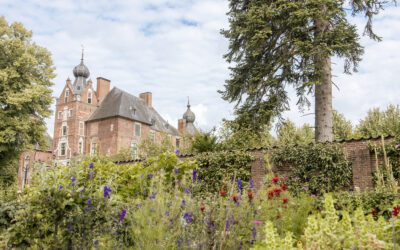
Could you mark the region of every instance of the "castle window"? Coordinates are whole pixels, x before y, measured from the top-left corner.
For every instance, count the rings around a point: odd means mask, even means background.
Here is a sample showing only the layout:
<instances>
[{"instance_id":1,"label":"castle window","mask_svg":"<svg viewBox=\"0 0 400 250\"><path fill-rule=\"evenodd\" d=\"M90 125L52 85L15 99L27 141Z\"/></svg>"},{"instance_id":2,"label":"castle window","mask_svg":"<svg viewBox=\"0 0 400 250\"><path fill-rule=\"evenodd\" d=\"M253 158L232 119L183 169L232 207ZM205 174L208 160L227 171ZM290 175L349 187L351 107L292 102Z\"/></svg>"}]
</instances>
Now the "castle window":
<instances>
[{"instance_id":1,"label":"castle window","mask_svg":"<svg viewBox=\"0 0 400 250\"><path fill-rule=\"evenodd\" d=\"M60 144L60 154L61 156L65 156L66 154L66 143L64 142Z\"/></svg>"},{"instance_id":2,"label":"castle window","mask_svg":"<svg viewBox=\"0 0 400 250\"><path fill-rule=\"evenodd\" d=\"M84 122L80 121L79 124L79 135L84 136Z\"/></svg>"},{"instance_id":3,"label":"castle window","mask_svg":"<svg viewBox=\"0 0 400 250\"><path fill-rule=\"evenodd\" d=\"M87 96L87 101L90 105L92 102L92 93L89 89Z\"/></svg>"},{"instance_id":4,"label":"castle window","mask_svg":"<svg viewBox=\"0 0 400 250\"><path fill-rule=\"evenodd\" d=\"M91 146L91 154L92 156L97 154L97 143L92 143Z\"/></svg>"},{"instance_id":5,"label":"castle window","mask_svg":"<svg viewBox=\"0 0 400 250\"><path fill-rule=\"evenodd\" d=\"M156 131L150 131L150 135L149 136L151 141L154 142L155 142L156 137L155 132Z\"/></svg>"},{"instance_id":6,"label":"castle window","mask_svg":"<svg viewBox=\"0 0 400 250\"><path fill-rule=\"evenodd\" d=\"M141 135L141 124L139 123L135 123L134 126L134 135L138 137L142 136Z\"/></svg>"},{"instance_id":7,"label":"castle window","mask_svg":"<svg viewBox=\"0 0 400 250\"><path fill-rule=\"evenodd\" d=\"M62 136L66 136L67 134L67 126L63 125L65 126L62 126Z\"/></svg>"},{"instance_id":8,"label":"castle window","mask_svg":"<svg viewBox=\"0 0 400 250\"><path fill-rule=\"evenodd\" d=\"M83 154L83 142L81 137L78 144L78 150L79 154Z\"/></svg>"},{"instance_id":9,"label":"castle window","mask_svg":"<svg viewBox=\"0 0 400 250\"><path fill-rule=\"evenodd\" d=\"M71 108L68 113L68 117L72 117L73 111Z\"/></svg>"},{"instance_id":10,"label":"castle window","mask_svg":"<svg viewBox=\"0 0 400 250\"><path fill-rule=\"evenodd\" d=\"M176 138L176 148L179 148L180 146L180 138Z\"/></svg>"},{"instance_id":11,"label":"castle window","mask_svg":"<svg viewBox=\"0 0 400 250\"><path fill-rule=\"evenodd\" d=\"M138 159L138 148L137 143L133 142L131 144L131 155L132 159Z\"/></svg>"},{"instance_id":12,"label":"castle window","mask_svg":"<svg viewBox=\"0 0 400 250\"><path fill-rule=\"evenodd\" d=\"M60 110L58 113L58 119L61 119L62 117L62 112Z\"/></svg>"},{"instance_id":13,"label":"castle window","mask_svg":"<svg viewBox=\"0 0 400 250\"><path fill-rule=\"evenodd\" d=\"M111 124L110 127L110 131L113 131L114 129L114 124Z\"/></svg>"},{"instance_id":14,"label":"castle window","mask_svg":"<svg viewBox=\"0 0 400 250\"><path fill-rule=\"evenodd\" d=\"M65 103L69 102L68 101L69 93L70 93L68 89L67 89L65 93L64 100Z\"/></svg>"},{"instance_id":15,"label":"castle window","mask_svg":"<svg viewBox=\"0 0 400 250\"><path fill-rule=\"evenodd\" d=\"M24 176L23 181L23 188L28 184L29 168L30 161L30 157L28 156L26 156L23 163Z\"/></svg>"}]
</instances>

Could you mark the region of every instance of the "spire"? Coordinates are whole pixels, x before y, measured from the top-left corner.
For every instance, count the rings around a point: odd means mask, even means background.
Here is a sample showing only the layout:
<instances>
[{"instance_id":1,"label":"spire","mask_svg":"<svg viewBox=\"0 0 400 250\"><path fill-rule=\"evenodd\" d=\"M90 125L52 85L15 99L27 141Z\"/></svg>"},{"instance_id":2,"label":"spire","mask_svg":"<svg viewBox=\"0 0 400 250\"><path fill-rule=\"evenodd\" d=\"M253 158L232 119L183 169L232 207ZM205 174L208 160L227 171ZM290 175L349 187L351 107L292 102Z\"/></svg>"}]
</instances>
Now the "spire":
<instances>
[{"instance_id":1,"label":"spire","mask_svg":"<svg viewBox=\"0 0 400 250\"><path fill-rule=\"evenodd\" d=\"M85 46L81 45L82 52L81 57L81 61L83 64L84 54L84 47Z\"/></svg>"},{"instance_id":2,"label":"spire","mask_svg":"<svg viewBox=\"0 0 400 250\"><path fill-rule=\"evenodd\" d=\"M187 107L190 108L190 103L189 96L188 95L187 100L188 98Z\"/></svg>"}]
</instances>

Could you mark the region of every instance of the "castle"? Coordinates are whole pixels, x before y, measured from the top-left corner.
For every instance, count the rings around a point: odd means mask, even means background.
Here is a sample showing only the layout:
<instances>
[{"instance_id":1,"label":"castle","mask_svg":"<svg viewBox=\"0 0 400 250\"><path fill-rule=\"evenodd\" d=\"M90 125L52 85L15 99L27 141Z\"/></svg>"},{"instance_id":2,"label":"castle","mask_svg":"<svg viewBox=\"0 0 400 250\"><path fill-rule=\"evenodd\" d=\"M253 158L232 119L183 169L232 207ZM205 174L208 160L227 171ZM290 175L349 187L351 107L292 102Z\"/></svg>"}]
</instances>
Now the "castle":
<instances>
[{"instance_id":1,"label":"castle","mask_svg":"<svg viewBox=\"0 0 400 250\"><path fill-rule=\"evenodd\" d=\"M81 62L72 70L75 78L73 82L68 78L60 95L56 100L54 132L51 144L51 150L47 151L36 147L33 151L24 152L20 157L18 180L20 190L29 182L34 162L49 162L51 158L57 164L67 165L71 158L82 155L101 155L112 156L124 149L129 149L133 158L138 158L138 147L143 140L148 139L157 144L161 143L165 135L176 150L181 148L183 143L182 138L187 135L191 136L195 134L197 130L194 125L195 115L191 110L188 101L187 109L182 118L178 120L178 129L171 125L153 108L152 92L142 93L137 97L116 87L110 89L110 80L102 77L97 77L96 88L89 77L90 73L88 68L84 63L83 52Z\"/></svg>"}]
</instances>

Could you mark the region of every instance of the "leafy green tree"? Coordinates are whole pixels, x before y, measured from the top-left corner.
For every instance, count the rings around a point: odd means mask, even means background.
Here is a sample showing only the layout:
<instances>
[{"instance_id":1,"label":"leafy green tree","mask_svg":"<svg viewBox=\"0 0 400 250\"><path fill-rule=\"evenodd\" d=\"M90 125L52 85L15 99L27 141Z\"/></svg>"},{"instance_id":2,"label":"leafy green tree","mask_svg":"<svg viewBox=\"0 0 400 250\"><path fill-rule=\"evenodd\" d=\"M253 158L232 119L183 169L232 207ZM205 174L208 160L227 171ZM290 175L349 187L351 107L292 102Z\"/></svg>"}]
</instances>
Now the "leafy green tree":
<instances>
[{"instance_id":1,"label":"leafy green tree","mask_svg":"<svg viewBox=\"0 0 400 250\"><path fill-rule=\"evenodd\" d=\"M231 68L231 78L225 82L225 90L221 92L225 100L236 102L239 115L238 119L251 115L251 119L245 119L256 127L269 123L271 119L289 108L288 97L286 86L290 85L295 89L298 97L298 104L302 106L310 104L307 97L310 93L315 93L315 137L317 141L333 141L332 129L333 125L332 102L331 57L335 56L345 60L344 73L355 71L363 53L356 27L348 21L348 13L356 14L364 14L368 18L364 33L374 40L379 40L372 30L372 18L382 10L388 1L384 0L352 0L348 1L338 0L296 0L292 1L282 0L230 0L229 20L230 28L221 32L230 41L229 50L225 57L229 63L236 63Z\"/></svg>"},{"instance_id":2,"label":"leafy green tree","mask_svg":"<svg viewBox=\"0 0 400 250\"><path fill-rule=\"evenodd\" d=\"M270 132L272 126L264 126L263 131L257 134L253 132L250 128L246 127L242 127L234 120L224 120L222 126L219 130L220 147L225 150L240 149L269 146L273 144L275 140Z\"/></svg>"},{"instance_id":3,"label":"leafy green tree","mask_svg":"<svg viewBox=\"0 0 400 250\"><path fill-rule=\"evenodd\" d=\"M333 115L333 129L334 139L337 140L343 140L350 139L353 135L353 126L350 120L347 120L344 116L344 115L334 110Z\"/></svg>"},{"instance_id":4,"label":"leafy green tree","mask_svg":"<svg viewBox=\"0 0 400 250\"><path fill-rule=\"evenodd\" d=\"M46 129L44 119L51 115L50 106L52 100L50 86L52 86L51 80L55 77L53 64L50 53L44 48L39 46L32 41L32 32L25 29L21 23L16 23L8 24L4 17L0 17L0 125L0 172L4 173L5 168L13 161L17 158L21 151L37 143L41 145L46 145L45 133Z\"/></svg>"},{"instance_id":5,"label":"leafy green tree","mask_svg":"<svg viewBox=\"0 0 400 250\"><path fill-rule=\"evenodd\" d=\"M191 151L195 153L199 153L213 151L217 149L218 149L218 145L217 138L214 134L214 130L207 132L200 132L196 133L193 139L191 146Z\"/></svg>"},{"instance_id":6,"label":"leafy green tree","mask_svg":"<svg viewBox=\"0 0 400 250\"><path fill-rule=\"evenodd\" d=\"M368 113L366 117L360 121L356 128L356 132L359 136L364 137L376 137L381 135L385 136L389 135L400 136L400 110L399 106L389 105L386 110L382 110L378 108L374 108L368 111Z\"/></svg>"},{"instance_id":7,"label":"leafy green tree","mask_svg":"<svg viewBox=\"0 0 400 250\"><path fill-rule=\"evenodd\" d=\"M312 127L308 124L305 124L301 127L296 127L295 123L289 120L287 120L281 124L278 128L277 135L278 144L282 144L286 145L291 144L308 144L313 142L314 138L314 131Z\"/></svg>"}]
</instances>

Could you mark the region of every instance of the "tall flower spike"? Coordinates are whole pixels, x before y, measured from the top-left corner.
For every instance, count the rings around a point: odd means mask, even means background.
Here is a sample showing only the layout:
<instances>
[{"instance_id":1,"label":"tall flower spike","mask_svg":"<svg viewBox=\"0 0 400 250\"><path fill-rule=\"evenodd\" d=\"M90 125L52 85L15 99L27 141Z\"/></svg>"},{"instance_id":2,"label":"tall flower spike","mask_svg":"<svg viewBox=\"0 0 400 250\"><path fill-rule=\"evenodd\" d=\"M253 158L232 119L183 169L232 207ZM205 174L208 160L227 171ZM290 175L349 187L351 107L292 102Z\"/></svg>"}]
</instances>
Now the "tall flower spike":
<instances>
[{"instance_id":1,"label":"tall flower spike","mask_svg":"<svg viewBox=\"0 0 400 250\"><path fill-rule=\"evenodd\" d=\"M193 170L193 182L196 182L197 180L197 170L195 167Z\"/></svg>"}]
</instances>

